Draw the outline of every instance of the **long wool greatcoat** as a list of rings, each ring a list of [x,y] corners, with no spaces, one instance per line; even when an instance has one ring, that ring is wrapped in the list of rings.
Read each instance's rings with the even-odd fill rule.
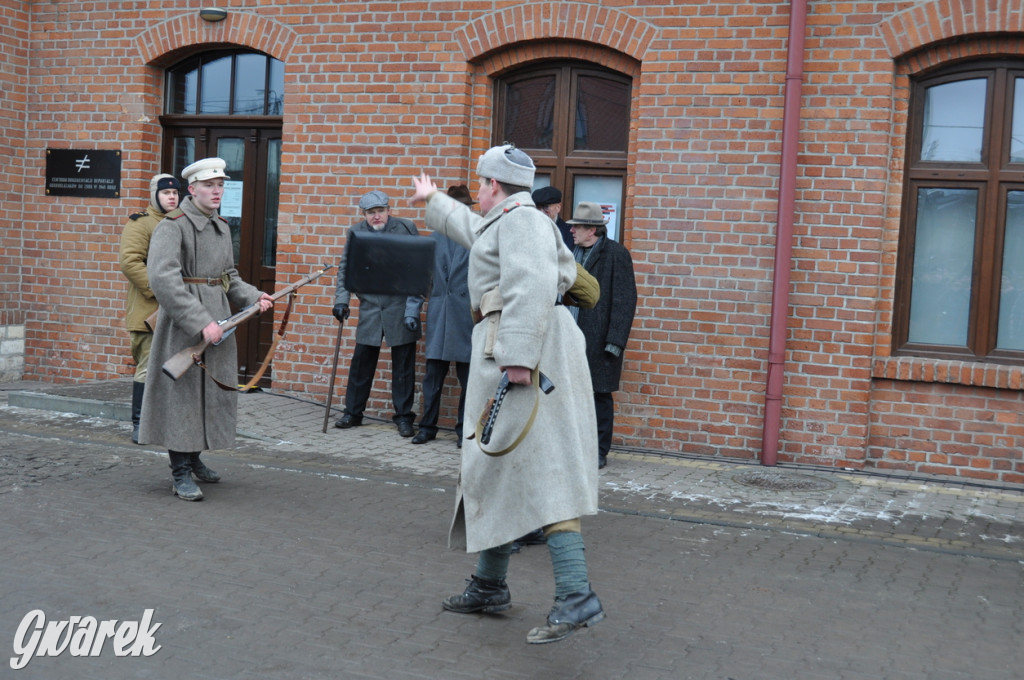
[[[420,338],[420,330],[410,331],[404,324],[405,309],[407,297],[402,295],[367,294],[358,293],[359,307],[355,342],[359,344],[381,347],[383,339],[389,347],[393,347],[415,342]],[[407,219],[390,216],[381,232],[405,235],[418,235],[418,231],[414,223]],[[338,268],[334,304],[350,304],[351,293],[344,287],[346,271],[346,259],[343,252]],[[351,227],[351,230],[372,232],[373,228],[364,220]]]
[[[172,451],[190,452],[229,447],[236,440],[237,392],[220,389],[200,367],[194,365],[175,381],[156,368],[176,353],[201,341],[203,328],[211,322],[229,317],[232,313],[229,302],[239,310],[259,300],[262,291],[240,279],[235,267],[229,226],[219,215],[205,216],[189,198],[185,198],[179,208],[158,224],[151,239],[148,262],[150,284],[160,306],[152,347],[142,410],[139,443],[158,444]],[[223,384],[237,384],[237,360],[235,338],[232,334],[217,346],[209,345],[203,354],[207,370]],[[229,287],[183,283],[183,278],[217,279],[227,274]]]
[[[594,391],[604,393],[618,391],[624,355],[624,350],[618,357],[603,350],[608,343],[625,350],[635,313],[637,294],[632,259],[626,248],[605,236],[600,238],[593,246],[583,267],[599,282],[601,294],[597,304],[591,309],[580,309],[578,313],[578,323],[585,336],[587,347],[587,358],[590,368]]]
[[[434,231],[429,237],[435,240],[435,252],[433,281],[427,309],[426,326],[425,359],[469,363],[471,356],[471,338],[473,325],[468,288],[468,266],[469,252],[465,247]],[[418,296],[412,296],[407,299],[405,315],[419,318],[424,300]]]
[[[592,457],[597,444],[591,381],[585,358],[585,340],[567,308],[554,304],[576,279],[575,262],[552,221],[536,209],[526,191],[507,198],[482,217],[439,191],[428,200],[426,225],[471,249],[468,278],[471,306],[479,308],[482,295],[498,286],[503,308],[491,357],[484,353],[489,322],[485,320],[474,327],[466,407],[467,416],[460,479],[449,543],[473,552],[505,544],[539,527],[597,512],[597,468]],[[502,457],[487,456],[469,436],[474,432],[476,420],[499,383],[501,366],[539,367],[555,385],[553,393],[540,396],[540,406],[531,430],[518,447]],[[521,417],[516,412],[506,413],[503,406],[500,417]],[[512,390],[529,390],[524,386],[514,386]]]

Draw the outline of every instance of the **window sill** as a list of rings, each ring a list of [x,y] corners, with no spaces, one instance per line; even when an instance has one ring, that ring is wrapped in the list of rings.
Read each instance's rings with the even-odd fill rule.
[[[876,359],[873,364],[872,377],[904,381],[956,384],[1001,389],[1019,390],[1024,389],[1024,367],[964,361],[902,356]]]

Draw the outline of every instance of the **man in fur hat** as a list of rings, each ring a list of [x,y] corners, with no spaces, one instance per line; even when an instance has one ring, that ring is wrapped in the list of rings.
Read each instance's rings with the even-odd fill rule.
[[[149,204],[144,212],[132,214],[123,229],[120,242],[119,255],[120,269],[129,282],[126,301],[125,322],[130,335],[132,356],[135,363],[135,368],[132,386],[132,408],[131,415],[133,426],[131,440],[137,444],[139,440],[140,417],[153,333],[145,321],[157,308],[157,302],[150,286],[147,268],[148,250],[153,231],[164,216],[178,206],[181,186],[177,178],[169,174],[158,174],[152,178],[149,184]]]
[[[426,225],[470,248],[469,287],[471,304],[480,320],[475,326],[467,398],[468,422],[475,422],[505,374],[511,384],[494,427],[505,430],[485,442],[467,427],[450,541],[478,554],[476,568],[464,592],[446,598],[441,606],[456,613],[486,613],[509,609],[511,598],[506,579],[514,539],[543,526],[554,572],[555,598],[545,624],[531,630],[525,640],[533,645],[558,641],[605,618],[602,606],[590,585],[581,530],[581,516],[597,513],[597,469],[592,460],[596,444],[596,425],[584,337],[568,311],[558,303],[577,277],[576,263],[551,220],[535,208],[530,193],[536,167],[527,154],[509,144],[490,148],[478,161],[479,186],[476,196],[481,215],[440,191],[425,173],[414,181],[413,203],[426,202]],[[554,391],[540,393],[541,371],[554,383]]]

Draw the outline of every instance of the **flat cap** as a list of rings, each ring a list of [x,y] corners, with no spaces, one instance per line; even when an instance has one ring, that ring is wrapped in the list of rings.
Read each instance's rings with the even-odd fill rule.
[[[562,202],[562,194],[560,190],[552,186],[546,186],[538,189],[532,193],[532,200],[536,206],[541,207]]]
[[[365,211],[379,207],[388,207],[389,203],[389,198],[387,194],[379,190],[373,190],[362,196],[359,201],[358,206],[361,211]]]

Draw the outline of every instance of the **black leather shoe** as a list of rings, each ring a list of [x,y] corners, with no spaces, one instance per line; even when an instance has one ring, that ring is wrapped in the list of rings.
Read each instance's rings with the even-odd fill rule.
[[[414,429],[412,423],[406,420],[396,421],[396,426],[398,430],[399,435],[403,437],[413,437],[414,433]]]
[[[579,629],[596,624],[605,618],[602,606],[596,595],[589,586],[564,598],[556,598],[554,606],[548,616],[546,625],[531,630],[526,637],[529,644],[541,644],[559,641],[568,637]]]
[[[600,455],[599,453],[598,464],[598,469],[602,469],[606,467],[607,463],[607,457],[604,455]]]
[[[359,416],[354,416],[350,414],[345,414],[335,422],[335,427],[345,429],[362,425],[362,418]]]
[[[416,434],[411,441],[414,444],[422,444],[435,439],[436,435],[428,432],[424,429],[420,429]]]
[[[462,594],[450,596],[443,601],[442,605],[445,610],[460,613],[493,613],[505,610],[510,608],[510,592],[504,580],[497,581],[486,579],[481,579],[473,575],[469,580],[469,584]]]

